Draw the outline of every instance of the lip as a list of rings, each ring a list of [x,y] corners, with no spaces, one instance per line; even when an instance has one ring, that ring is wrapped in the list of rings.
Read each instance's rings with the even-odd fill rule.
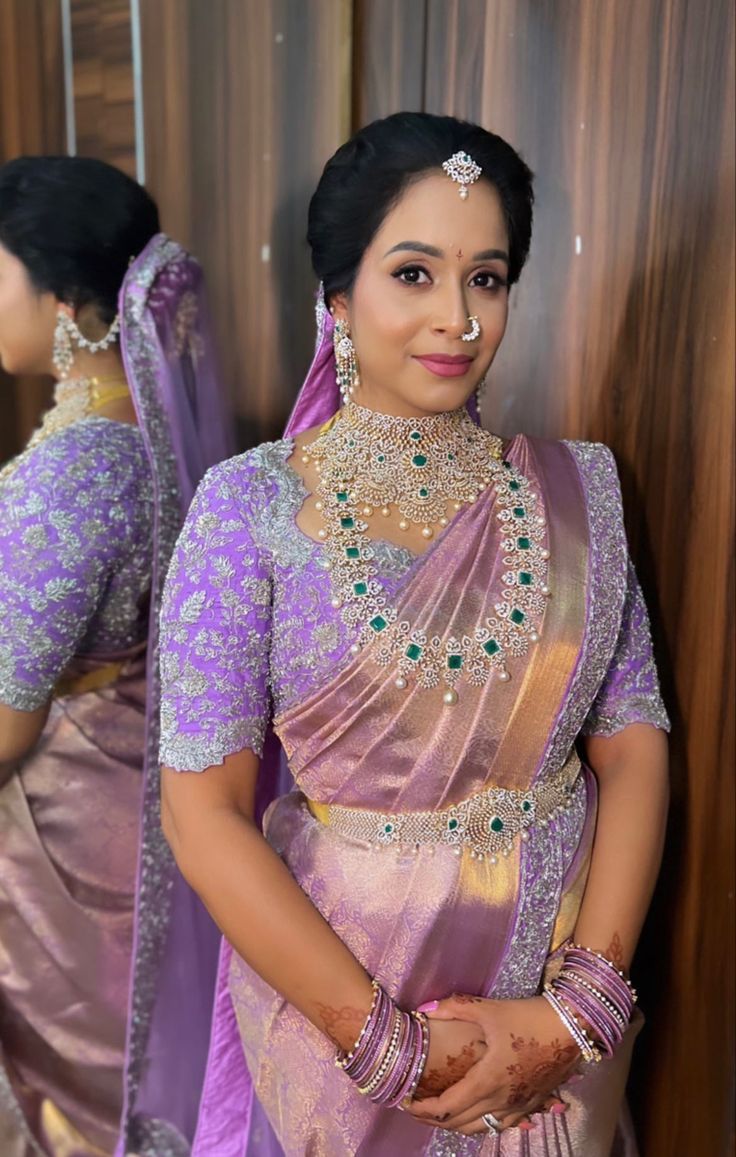
[[[415,359],[427,369],[438,376],[445,377],[459,377],[465,375],[474,358],[464,355],[431,354],[429,355],[415,355]]]

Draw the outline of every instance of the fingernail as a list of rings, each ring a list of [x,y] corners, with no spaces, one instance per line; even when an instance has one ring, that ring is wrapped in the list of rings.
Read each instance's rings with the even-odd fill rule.
[[[559,1115],[564,1113],[567,1111],[568,1105],[563,1102],[557,1102],[551,1106],[551,1112]]]
[[[518,1128],[525,1131],[530,1131],[536,1128],[536,1124],[530,1121],[523,1121],[519,1123]]]
[[[432,1001],[426,1002],[417,1007],[417,1011],[421,1013],[430,1013],[436,1011],[439,1006],[439,1001],[433,999]]]

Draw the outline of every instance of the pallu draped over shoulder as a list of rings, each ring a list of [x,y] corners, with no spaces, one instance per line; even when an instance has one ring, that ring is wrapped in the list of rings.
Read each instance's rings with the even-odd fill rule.
[[[261,755],[272,724],[297,787],[271,805],[263,821],[266,836],[310,899],[368,972],[405,1008],[458,990],[503,999],[538,994],[548,958],[574,928],[587,875],[596,815],[595,779],[580,761],[575,743],[583,733],[610,735],[636,721],[666,728],[642,595],[628,557],[615,463],[605,446],[517,437],[507,446],[506,460],[525,477],[540,511],[538,529],[549,552],[546,599],[538,642],[520,648],[509,642],[509,681],[460,679],[456,705],[445,706],[441,688],[399,687],[384,633],[355,654],[353,633],[333,606],[324,547],[302,534],[295,520],[307,491],[288,463],[293,441],[270,443],[210,470],[195,499],[169,571],[162,618],[162,763],[183,771],[202,771],[245,747]],[[563,1118],[548,1114],[534,1132],[468,1138],[418,1125],[410,1116],[378,1107],[356,1093],[325,1038],[223,943],[208,1063],[193,1151],[197,1157],[380,1155],[472,1155],[598,1157],[636,1152],[621,1110],[634,1025],[618,1055],[564,1091],[571,1108]],[[466,653],[478,632],[499,611],[525,613],[514,603],[514,583],[528,586],[530,578],[508,572],[508,539],[520,514],[492,488],[455,518],[420,558],[388,542],[373,542],[376,569],[414,657],[434,639],[456,638],[458,654]]]

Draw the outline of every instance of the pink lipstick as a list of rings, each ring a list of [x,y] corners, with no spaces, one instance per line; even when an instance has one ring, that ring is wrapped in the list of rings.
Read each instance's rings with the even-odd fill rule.
[[[459,377],[464,375],[472,364],[473,358],[463,355],[429,354],[431,355],[414,356],[416,360],[431,372],[440,377]]]

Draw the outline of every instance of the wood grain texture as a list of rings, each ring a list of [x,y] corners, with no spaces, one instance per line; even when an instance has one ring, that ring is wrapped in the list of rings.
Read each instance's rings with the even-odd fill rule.
[[[424,107],[425,89],[427,14],[427,0],[354,0],[353,25],[353,128],[400,110],[420,111]]]
[[[427,109],[476,119],[517,145],[537,174],[537,207],[532,258],[514,295],[509,331],[492,377],[485,422],[506,435],[520,429],[539,434],[604,440],[614,449],[621,470],[630,542],[650,605],[666,697],[673,716],[673,806],[663,874],[636,967],[649,1024],[638,1047],[631,1090],[645,1157],[670,1157],[672,1153],[726,1154],[733,1127],[729,1094],[733,1039],[734,696],[733,635],[734,170],[733,9],[724,0],[625,0],[565,4],[532,0],[428,0]]]
[[[135,129],[130,0],[71,0],[71,22],[75,113],[78,155],[95,157],[114,165],[131,176],[136,177]]]
[[[351,5],[347,0],[277,0],[268,4],[221,0],[203,5],[196,0],[162,0],[142,7],[145,130],[148,183],[160,206],[164,228],[198,254],[207,275],[223,375],[235,404],[241,444],[251,444],[280,432],[310,358],[315,333],[309,303],[313,284],[305,238],[308,201],[324,162],[350,131]]]
[[[65,151],[64,85],[59,4],[41,0],[0,0],[0,164],[23,154],[61,153]],[[0,369],[0,463],[19,451],[36,424],[38,414],[48,403],[50,388],[48,381],[35,378],[11,379]]]

